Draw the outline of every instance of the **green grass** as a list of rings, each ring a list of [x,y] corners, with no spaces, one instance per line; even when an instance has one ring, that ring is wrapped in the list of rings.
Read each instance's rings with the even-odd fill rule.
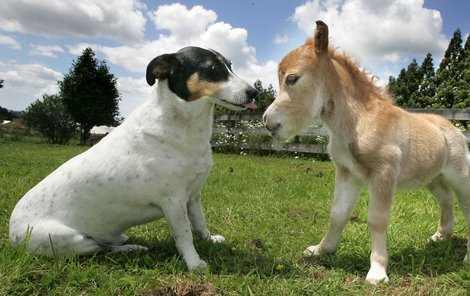
[[[0,295],[184,295],[185,291],[197,295],[204,292],[225,295],[465,295],[470,291],[470,267],[462,264],[465,248],[466,229],[461,212],[457,209],[456,235],[449,242],[428,243],[427,238],[435,232],[439,209],[425,189],[400,193],[395,202],[388,234],[390,283],[373,286],[364,281],[369,265],[370,246],[366,220],[367,212],[367,193],[363,192],[351,220],[346,226],[340,246],[335,255],[325,255],[318,258],[304,258],[301,253],[309,245],[319,242],[326,229],[333,192],[334,168],[333,163],[301,158],[215,154],[213,170],[203,190],[203,203],[210,231],[226,236],[226,243],[214,245],[195,238],[196,249],[211,267],[202,274],[187,272],[184,262],[178,255],[166,221],[162,220],[133,228],[127,232],[132,242],[149,246],[151,251],[125,254],[102,253],[94,256],[52,259],[25,254],[21,248],[12,248],[8,241],[8,220],[13,207],[25,192],[62,163],[87,148],[72,146],[59,146],[6,141],[0,143]]]

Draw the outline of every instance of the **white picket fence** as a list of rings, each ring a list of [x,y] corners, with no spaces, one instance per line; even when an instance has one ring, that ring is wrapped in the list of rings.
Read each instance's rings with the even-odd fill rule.
[[[276,141],[271,139],[267,141],[262,141],[242,140],[243,136],[249,139],[249,135],[267,136],[263,138],[268,138],[269,133],[262,125],[261,120],[262,114],[253,115],[249,114],[233,114],[231,115],[221,115],[215,116],[213,132],[214,136],[211,144],[213,148],[228,148],[240,150],[258,150],[281,151],[304,153],[323,154],[327,154],[326,144],[318,144],[294,143],[285,143]],[[438,114],[450,120],[470,120],[470,109],[408,109],[408,111],[418,113],[429,113]],[[328,133],[326,129],[320,125],[314,125],[299,133],[298,136],[321,137],[327,137]],[[470,141],[470,131],[463,131],[468,143]]]

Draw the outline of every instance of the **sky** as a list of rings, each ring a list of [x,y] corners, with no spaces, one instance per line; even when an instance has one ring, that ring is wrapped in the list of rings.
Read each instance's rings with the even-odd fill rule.
[[[44,94],[58,94],[58,83],[69,71],[73,63],[86,47],[91,47],[99,60],[104,60],[117,79],[117,86],[121,95],[120,110],[124,117],[150,97],[153,89],[145,81],[146,66],[153,58],[161,54],[175,52],[183,47],[191,45],[215,49],[231,60],[236,74],[251,83],[260,78],[266,88],[270,83],[277,89],[277,64],[289,51],[303,44],[306,38],[313,35],[316,20],[322,20],[329,25],[330,42],[339,50],[354,58],[365,69],[379,78],[378,84],[385,85],[390,75],[395,76],[414,59],[421,63],[425,55],[430,51],[437,67],[455,30],[459,28],[465,41],[470,32],[470,0],[250,0],[159,1],[145,0],[1,0],[0,5],[0,79],[4,79],[4,86],[0,91],[0,106],[20,112]]]

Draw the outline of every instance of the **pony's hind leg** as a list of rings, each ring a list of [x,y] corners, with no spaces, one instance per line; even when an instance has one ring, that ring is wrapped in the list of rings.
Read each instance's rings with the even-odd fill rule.
[[[436,233],[432,235],[430,239],[433,241],[437,241],[443,239],[449,239],[453,233],[454,221],[454,192],[443,182],[442,177],[439,176],[430,183],[427,187],[434,197],[440,207],[440,217],[438,227]]]
[[[470,182],[469,169],[462,163],[462,167],[452,170],[446,174],[446,181],[454,191],[458,199],[459,205],[463,213],[464,217],[466,221],[467,229],[467,234],[468,238],[467,243],[467,254],[464,259],[464,262],[468,262],[470,258],[469,259],[470,249]]]

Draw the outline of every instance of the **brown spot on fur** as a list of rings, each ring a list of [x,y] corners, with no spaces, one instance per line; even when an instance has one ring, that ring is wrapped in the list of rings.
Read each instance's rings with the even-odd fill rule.
[[[202,80],[199,79],[199,77],[198,73],[193,73],[187,81],[187,86],[191,94],[189,98],[188,97],[188,101],[193,101],[205,96],[211,96],[218,91],[222,87],[222,83],[215,83]]]

